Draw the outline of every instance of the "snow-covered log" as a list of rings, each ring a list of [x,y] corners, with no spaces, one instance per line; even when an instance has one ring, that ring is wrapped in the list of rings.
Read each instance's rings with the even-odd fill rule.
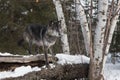
[[[55,5],[57,16],[59,21],[61,21],[61,32],[60,30],[61,35],[61,39],[62,45],[63,53],[68,53],[69,55],[69,50],[70,52],[69,47],[69,46],[67,34],[67,29],[65,21],[65,19],[63,11],[62,6],[60,2],[60,0],[53,0],[54,5]]]

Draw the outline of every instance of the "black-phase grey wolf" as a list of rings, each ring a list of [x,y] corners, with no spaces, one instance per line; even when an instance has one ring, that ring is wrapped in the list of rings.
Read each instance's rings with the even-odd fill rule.
[[[26,28],[23,34],[23,39],[20,40],[18,44],[21,45],[23,41],[24,41],[28,42],[29,46],[28,50],[29,54],[32,54],[31,49],[32,51],[31,47],[32,49],[32,44],[34,44],[38,47],[42,46],[44,50],[45,53],[46,65],[48,65],[47,54],[48,49],[50,52],[51,53],[53,54],[51,50],[51,46],[54,45],[58,37],[60,37],[60,28],[61,22],[59,21],[50,21],[48,25],[47,26],[43,25],[36,24],[32,24],[27,27]],[[38,52],[40,50],[37,50],[37,54]]]

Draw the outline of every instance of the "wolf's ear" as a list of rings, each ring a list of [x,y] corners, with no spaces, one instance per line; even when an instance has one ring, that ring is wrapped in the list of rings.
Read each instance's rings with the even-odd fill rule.
[[[18,46],[22,46],[24,41],[23,37],[22,39],[18,40],[17,43]]]

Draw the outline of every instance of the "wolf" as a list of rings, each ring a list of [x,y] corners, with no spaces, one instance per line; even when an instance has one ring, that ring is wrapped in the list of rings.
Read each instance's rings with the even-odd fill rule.
[[[52,55],[53,54],[51,48],[51,46],[53,46],[58,38],[60,37],[60,33],[61,21],[50,21],[48,25],[47,26],[38,24],[31,24],[27,27],[26,28],[24,32],[23,33],[23,39],[22,39],[17,43],[20,45],[22,45],[23,41],[26,41],[29,45],[28,51],[30,55],[31,53],[32,55],[31,49],[33,44],[34,44],[38,47],[37,48],[41,47],[42,45],[43,49],[43,50],[45,54],[46,64],[48,67],[48,62],[47,55],[48,49]],[[39,53],[39,52],[38,48],[37,51],[35,52]]]

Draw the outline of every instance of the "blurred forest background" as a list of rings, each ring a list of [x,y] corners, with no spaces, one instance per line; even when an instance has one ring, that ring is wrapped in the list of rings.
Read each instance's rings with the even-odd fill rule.
[[[55,8],[53,4],[52,0],[0,0],[0,52],[9,52],[13,54],[26,54],[26,52],[23,48],[18,46],[17,43],[20,38],[21,40],[22,34],[25,28],[28,24],[35,23],[47,25],[48,24],[50,20],[57,20],[57,18]],[[72,6],[70,7],[72,0],[67,0],[62,2],[64,12],[66,20],[66,22],[68,30],[68,35],[70,47],[70,51],[72,54],[81,53],[81,54],[85,53],[82,33],[81,32],[80,25],[77,24],[79,24],[76,20],[71,17],[76,15],[69,9],[68,10],[68,5],[72,10]],[[110,52],[120,52],[120,21],[119,21],[115,31],[111,47]],[[56,53],[61,52],[60,40],[58,39],[57,43],[53,47],[53,51]],[[27,43],[25,45],[27,48]]]

